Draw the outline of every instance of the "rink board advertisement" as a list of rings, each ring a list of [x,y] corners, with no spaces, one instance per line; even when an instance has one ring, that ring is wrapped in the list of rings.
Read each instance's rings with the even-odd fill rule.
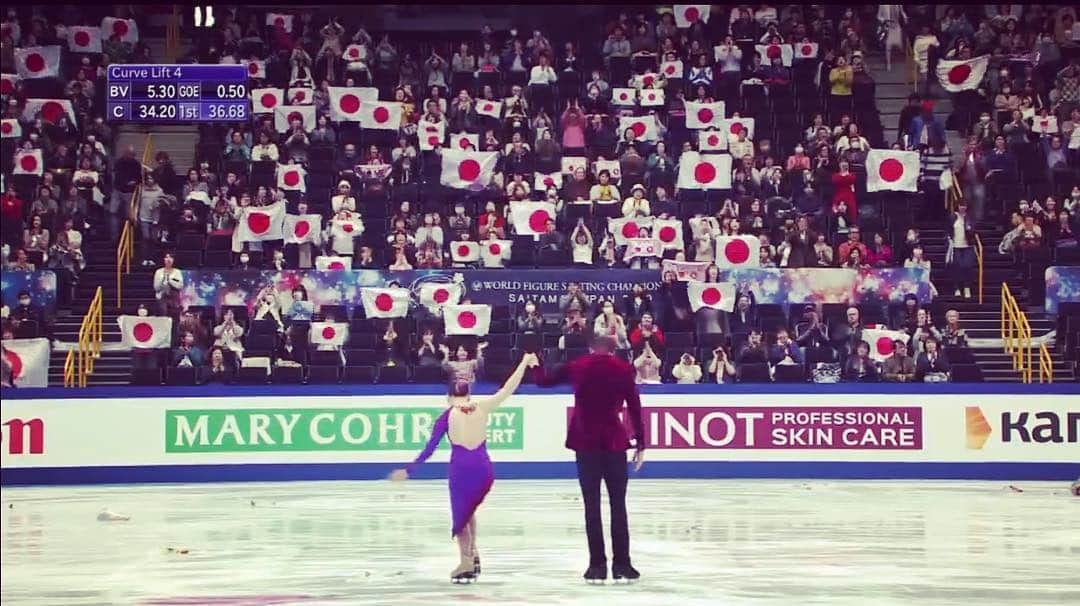
[[[701,394],[646,394],[643,407],[649,477],[969,477],[1080,475],[1080,405],[1075,395],[906,395],[901,397],[866,394]],[[431,395],[244,397],[35,400],[7,399],[2,408],[1,452],[4,484],[303,479],[378,479],[398,465],[411,461],[427,442],[442,399]],[[499,477],[574,477],[573,454],[563,446],[573,399],[569,393],[540,393],[517,395],[489,417],[488,443]],[[440,477],[450,452],[445,439],[420,477]]]

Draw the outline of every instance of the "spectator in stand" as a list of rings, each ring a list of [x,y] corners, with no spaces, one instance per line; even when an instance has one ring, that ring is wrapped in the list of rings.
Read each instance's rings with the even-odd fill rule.
[[[576,266],[585,267],[591,267],[594,262],[594,243],[592,235],[585,223],[583,218],[579,218],[576,226],[571,236],[572,257],[572,261]]]
[[[700,366],[691,353],[683,353],[680,357],[679,362],[674,365],[671,372],[673,379],[680,384],[695,384],[700,382],[703,374]]]
[[[235,319],[233,309],[226,309],[223,314],[222,323],[215,327],[213,331],[215,348],[222,348],[228,351],[234,360],[238,360],[243,357],[244,347],[241,340],[244,333],[244,329]]]
[[[445,361],[445,353],[440,342],[431,328],[425,328],[422,332],[420,342],[415,353],[415,364],[420,367],[439,367],[443,365]]]
[[[162,256],[162,266],[155,271],[153,278],[153,284],[156,298],[159,305],[159,314],[175,318],[179,316],[180,309],[179,302],[179,294],[184,284],[182,272],[174,266],[174,258],[172,254],[167,252]]]
[[[838,249],[838,257],[846,262],[850,259],[852,250],[857,250],[859,254],[859,259],[866,259],[869,255],[869,251],[866,246],[861,240],[861,229],[857,226],[852,226],[849,232],[847,241],[841,243]]]
[[[211,350],[209,358],[203,372],[201,380],[203,384],[212,383],[227,384],[232,382],[233,371],[233,367],[227,363],[222,347],[216,347]]]
[[[866,341],[860,340],[856,345],[854,352],[848,356],[843,369],[842,377],[845,381],[856,382],[878,382],[878,373],[874,362],[869,356],[870,346]]]
[[[756,309],[753,304],[752,297],[749,293],[741,293],[737,297],[734,311],[730,315],[728,322],[732,334],[747,334],[759,328],[759,320]]]
[[[517,332],[524,334],[533,334],[541,332],[543,328],[543,318],[539,312],[535,301],[529,300],[523,306],[521,315],[517,317]]]
[[[28,228],[23,231],[23,250],[29,255],[41,260],[36,265],[43,266],[48,263],[49,244],[51,240],[50,231],[45,226],[45,222],[41,214],[32,214]]]
[[[631,332],[629,336],[629,342],[632,349],[636,352],[641,351],[647,343],[655,353],[662,353],[665,345],[665,338],[663,330],[655,324],[653,315],[649,312],[646,312],[641,315],[640,323]]]
[[[457,346],[453,351],[453,356],[450,355],[450,348],[445,344],[440,346],[446,360],[442,365],[449,384],[466,383],[471,386],[475,383],[484,366],[483,348],[478,346],[474,357],[464,345]]]
[[[841,160],[838,165],[839,170],[831,176],[831,180],[834,190],[832,201],[832,214],[838,221],[839,229],[843,230],[850,229],[858,221],[858,211],[855,193],[856,175],[850,171],[850,164],[845,160]],[[845,257],[844,253],[840,253],[841,258]]]
[[[782,364],[793,364],[802,365],[804,361],[803,353],[798,344],[791,340],[786,327],[781,326],[776,329],[775,343],[769,348],[768,355],[768,361],[770,365],[774,367]]]
[[[882,379],[886,382],[901,382],[905,383],[914,381],[916,375],[915,362],[912,357],[908,355],[907,344],[902,339],[893,340],[893,352],[882,364]]]
[[[284,333],[284,337],[273,354],[275,365],[298,366],[307,362],[307,354],[308,350],[306,340],[301,332],[295,327],[291,327]]]
[[[635,382],[638,384],[661,384],[661,379],[660,372],[662,364],[662,360],[652,350],[650,346],[646,343],[641,354],[635,358],[634,365],[636,372]]]
[[[740,366],[746,364],[765,364],[768,360],[768,351],[763,341],[763,335],[759,329],[753,328],[749,334],[746,343],[741,347],[736,355],[736,361]]]
[[[804,349],[812,347],[827,347],[830,343],[828,331],[828,327],[820,321],[819,316],[815,308],[812,304],[804,305],[802,319],[795,326],[796,341],[797,345]]]
[[[193,367],[197,368],[203,366],[205,355],[203,351],[196,343],[195,334],[189,331],[182,334],[180,343],[173,351],[171,359],[171,365],[178,367]]]
[[[938,328],[933,325],[929,312],[925,309],[919,309],[916,313],[916,319],[914,331],[911,334],[911,346],[916,354],[923,352],[927,341],[932,339],[940,343],[942,339],[942,334]]]
[[[830,330],[832,342],[839,353],[845,357],[850,356],[855,350],[856,345],[862,341],[863,326],[861,322],[859,309],[855,307],[849,307],[846,312],[846,322],[840,324],[836,327]]]
[[[947,257],[947,263],[954,287],[954,296],[960,297],[962,288],[964,298],[969,300],[972,296],[971,289],[976,275],[977,264],[975,256],[975,230],[973,221],[967,214],[967,202],[961,198],[957,203],[956,211],[950,214],[945,226],[945,230],[949,246]]]
[[[924,351],[918,354],[916,361],[916,368],[915,381],[936,382],[947,381],[951,367],[944,353],[938,351],[938,342],[931,337],[924,342]]]
[[[615,306],[613,302],[609,301],[604,301],[601,308],[601,313],[597,315],[593,323],[593,331],[595,335],[611,337],[615,341],[616,349],[621,350],[630,350],[630,344],[628,338],[628,333],[625,320],[615,312]]]
[[[882,232],[876,232],[873,237],[873,250],[868,250],[865,262],[872,267],[879,268],[890,267],[894,265],[893,251],[891,246],[887,243]]]
[[[960,326],[960,315],[958,311],[954,309],[949,309],[945,315],[946,322],[944,327],[941,332],[941,344],[948,347],[968,347],[968,342],[966,333]]]

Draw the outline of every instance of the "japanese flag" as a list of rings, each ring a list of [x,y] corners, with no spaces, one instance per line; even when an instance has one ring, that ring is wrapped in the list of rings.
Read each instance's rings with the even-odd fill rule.
[[[445,305],[443,314],[446,335],[468,335],[483,336],[488,334],[490,326],[491,314],[491,305]]]
[[[8,73],[2,73],[0,76],[0,95],[5,97],[14,93],[16,84],[21,78],[16,74]]]
[[[288,191],[298,191],[302,192],[306,191],[306,177],[307,173],[303,166],[299,164],[291,164],[287,165],[277,164],[276,168],[277,188]]]
[[[867,187],[867,192],[886,191],[901,191],[914,192],[918,191],[918,182],[920,171],[920,160],[919,153],[915,151],[899,151],[879,149],[870,149],[866,157]]]
[[[70,124],[77,124],[75,113],[71,101],[64,99],[27,99],[22,115],[23,121],[32,122],[39,117],[45,122],[53,124],[59,123],[60,119],[66,116]]]
[[[756,236],[720,236],[716,238],[716,266],[723,268],[747,268],[760,266],[760,242]]]
[[[679,161],[679,170],[677,188],[682,189],[731,189],[732,159],[729,154],[702,154],[690,151],[682,154]]]
[[[679,79],[683,78],[684,67],[682,60],[676,60],[674,61],[666,61],[661,64],[660,71],[667,79]]]
[[[481,258],[485,267],[501,267],[503,261],[511,258],[512,241],[508,240],[487,240],[482,242],[480,252]]]
[[[625,246],[629,244],[631,240],[638,238],[640,229],[645,228],[650,228],[653,224],[653,219],[649,217],[637,217],[623,218],[610,218],[608,221],[608,228],[615,240],[617,246]]]
[[[624,261],[628,262],[632,259],[638,257],[656,257],[660,256],[662,249],[661,245],[653,238],[632,238],[627,241],[626,250],[624,254]]]
[[[665,274],[669,272],[675,273],[677,280],[685,282],[690,281],[703,281],[709,264],[708,262],[692,262],[669,260],[662,261],[662,273]]]
[[[662,88],[655,90],[641,90],[640,103],[642,107],[652,107],[663,106],[665,102],[664,92]]]
[[[286,208],[283,200],[270,205],[262,207],[247,207],[236,227],[238,240],[242,242],[278,240],[283,239],[283,227]]]
[[[870,356],[873,360],[881,362],[893,354],[894,348],[894,341],[899,340],[906,343],[911,339],[906,332],[881,329],[874,329],[864,328],[862,332],[862,340],[866,341],[870,347]]]
[[[161,349],[171,347],[173,318],[166,316],[150,316],[120,315],[118,321],[122,335],[122,343],[128,348],[153,349]]]
[[[7,339],[2,341],[3,356],[10,366],[12,384],[18,388],[47,387],[51,348],[49,340],[45,338],[32,338],[30,339]]]
[[[718,128],[722,126],[725,119],[725,102],[702,103],[687,101],[685,103],[686,119],[686,127],[692,129],[697,129]]]
[[[14,49],[17,71],[20,77],[24,79],[55,77],[59,76],[60,54],[60,45],[38,46]]]
[[[22,133],[21,125],[18,120],[13,118],[11,119],[3,119],[0,123],[0,137],[5,138],[17,138],[21,137]]]
[[[772,64],[773,59],[780,58],[784,67],[791,67],[793,56],[794,55],[792,45],[788,44],[769,44],[767,45],[756,45],[756,50],[760,55],[762,59],[762,63],[767,66]]]
[[[67,29],[67,39],[68,47],[71,52],[86,53],[98,53],[102,52],[102,39],[100,27],[78,26],[69,26]]]
[[[358,214],[347,219],[337,218],[330,219],[330,229],[331,237],[338,239],[343,239],[359,237],[363,234],[365,227]]]
[[[546,224],[548,220],[555,220],[556,214],[554,204],[546,202],[510,202],[510,219],[518,235],[538,235],[546,232]]]
[[[314,89],[309,87],[293,87],[288,90],[287,98],[290,105],[312,105],[314,102]]]
[[[44,171],[42,153],[40,149],[33,149],[28,151],[24,150],[19,150],[15,152],[13,174],[33,175],[42,176]]]
[[[796,59],[814,59],[818,57],[819,51],[818,43],[806,42],[792,44],[794,55]]]
[[[452,148],[464,151],[468,151],[470,148],[474,151],[479,150],[479,136],[476,134],[450,134],[450,145]]]
[[[634,86],[642,89],[653,89],[654,85],[660,80],[659,74],[652,72],[647,72],[647,73],[635,75],[632,79],[631,82]],[[646,91],[643,90],[642,93]]]
[[[322,255],[315,258],[315,266],[317,270],[324,271],[342,271],[351,268],[351,260],[345,257],[337,256]]]
[[[542,192],[553,186],[561,190],[563,184],[562,173],[558,172],[547,174],[536,172],[534,174],[534,190]]]
[[[674,5],[674,14],[677,27],[682,28],[687,28],[700,21],[706,23],[709,21],[710,11],[710,5]]]
[[[299,120],[305,132],[312,132],[316,124],[316,113],[314,105],[280,105],[274,108],[275,128],[280,134],[291,131],[293,120]]]
[[[939,60],[936,70],[937,76],[943,88],[950,92],[957,92],[976,89],[981,82],[986,72],[989,62],[989,54],[967,60]]]
[[[454,283],[431,283],[430,282],[420,284],[419,297],[420,304],[430,309],[433,309],[448,305],[457,305],[460,300],[463,293],[461,285]]]
[[[343,56],[346,61],[353,62],[361,61],[367,58],[367,50],[363,45],[357,44],[349,44],[344,51]]]
[[[655,115],[648,115],[639,117],[620,117],[619,130],[619,138],[622,139],[622,135],[627,129],[632,130],[636,141],[656,141],[659,135]]]
[[[594,162],[594,171],[597,176],[604,171],[608,172],[612,183],[618,183],[621,179],[621,166],[618,160],[598,160]]]
[[[125,19],[113,17],[103,17],[101,24],[101,29],[102,35],[110,38],[115,35],[122,41],[135,45],[139,40],[139,32],[136,22],[132,19]]]
[[[633,88],[614,88],[612,91],[612,104],[619,106],[631,106],[635,105],[637,98],[637,90]]]
[[[276,108],[284,104],[284,90],[279,88],[260,88],[251,90],[252,108],[252,114],[267,114],[275,112]]]
[[[711,283],[694,281],[687,284],[687,292],[692,311],[696,312],[702,308],[709,308],[730,312],[734,310],[735,297],[735,285],[731,283]]]
[[[328,88],[330,103],[330,117],[333,122],[359,122],[361,118],[361,108],[364,102],[377,100],[378,92],[375,88],[373,96],[370,87],[336,87],[332,86]]]
[[[573,175],[578,168],[588,171],[588,159],[584,157],[563,157],[561,161],[561,173],[566,174]]]
[[[480,99],[475,105],[476,113],[480,115],[496,119],[501,118],[502,106],[502,101],[496,101],[486,100]]]
[[[725,131],[713,130],[703,130],[698,132],[698,148],[701,152],[724,151],[728,150],[728,143]]]
[[[482,190],[492,179],[498,159],[498,152],[467,152],[451,148],[441,151],[441,166],[440,183],[444,186],[456,189],[466,189],[476,191]]]
[[[243,63],[245,64],[249,79],[263,79],[267,78],[266,71],[265,61],[257,59],[252,60],[247,60]]]
[[[401,126],[402,104],[398,102],[390,102],[370,101],[362,104],[359,111],[361,126],[365,129],[388,130],[396,130]]]
[[[288,33],[293,31],[294,15],[274,13],[267,13],[265,24],[269,26],[282,26]]]
[[[755,119],[751,117],[739,117],[737,118],[725,119],[722,124],[721,128],[729,134],[730,140],[736,140],[740,130],[746,129],[746,138],[751,141],[754,137],[755,125]]]
[[[480,246],[478,242],[472,241],[456,241],[450,243],[450,249],[452,261],[456,263],[470,263],[478,261],[480,257]]]
[[[445,122],[431,122],[424,120],[420,120],[418,124],[417,135],[420,149],[423,151],[430,151],[443,144],[445,137]]]
[[[677,219],[655,219],[653,222],[653,232],[654,236],[662,245],[665,250],[680,250],[684,248],[682,225],[682,221]]]
[[[1046,134],[1055,134],[1059,132],[1057,118],[1051,114],[1045,117],[1037,116],[1033,116],[1032,130],[1037,133]]]
[[[410,296],[410,291],[405,288],[362,288],[360,292],[366,318],[392,318],[405,317],[408,311]]]
[[[310,243],[319,244],[321,240],[322,222],[322,217],[318,214],[307,214],[305,215],[286,215],[283,229],[286,243],[291,244]]]
[[[312,322],[309,329],[310,343],[318,345],[327,345],[337,347],[341,347],[344,343],[348,335],[348,324],[340,322]]]

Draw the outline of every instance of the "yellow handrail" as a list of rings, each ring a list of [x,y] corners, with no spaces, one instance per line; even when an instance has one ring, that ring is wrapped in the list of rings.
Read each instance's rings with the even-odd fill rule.
[[[978,301],[981,306],[984,300],[984,254],[983,245],[977,232],[975,235],[975,250],[978,274],[977,279]]]
[[[179,19],[179,7],[173,4],[173,10],[166,28],[165,45],[165,53],[169,63],[174,63],[179,53]]]
[[[1019,371],[1022,383],[1031,383],[1033,378],[1032,345],[1031,327],[1026,315],[1021,309],[1006,283],[1002,283],[1001,322],[1001,331],[1004,351],[1013,357],[1013,369]]]
[[[76,357],[76,350],[74,349],[69,350],[64,362],[63,381],[64,387],[75,387],[77,380]]]
[[[142,178],[135,188],[129,204],[129,214],[122,231],[117,245],[116,262],[117,309],[122,309],[122,296],[123,276],[130,273],[131,260],[134,254],[134,244],[136,225],[138,214],[138,201],[141,194]],[[153,142],[151,133],[147,133],[144,142],[142,161],[143,171],[147,170],[153,154]]]
[[[1053,373],[1054,375],[1053,360],[1049,350],[1045,344],[1039,344],[1039,373],[1040,383],[1053,383]]]
[[[76,364],[76,382],[79,387],[87,387],[88,375],[93,372],[95,360],[100,357],[103,338],[103,292],[102,287],[98,286],[80,326],[78,337]],[[67,368],[67,360],[65,366],[65,385],[68,385]]]

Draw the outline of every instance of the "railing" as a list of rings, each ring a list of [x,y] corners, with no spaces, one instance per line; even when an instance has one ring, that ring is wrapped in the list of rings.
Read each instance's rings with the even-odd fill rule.
[[[76,350],[74,349],[69,350],[64,362],[63,383],[64,387],[75,387],[77,382]]]
[[[1001,331],[1004,351],[1012,356],[1014,370],[1018,370],[1022,383],[1031,383],[1033,374],[1031,326],[1026,315],[1021,309],[1006,283],[1002,283],[1001,304]]]
[[[979,304],[982,305],[984,301],[984,251],[981,239],[977,233],[975,235],[975,250],[977,265],[977,291]]]
[[[100,357],[103,338],[103,308],[104,300],[102,287],[98,286],[80,325],[78,336],[77,347],[69,351],[64,363],[63,383],[65,387],[86,387],[88,382],[88,376],[93,372],[95,360]]]
[[[179,54],[179,47],[180,29],[179,24],[180,20],[179,7],[173,4],[172,13],[166,26],[165,45],[165,54],[169,63],[175,63],[176,59]]]
[[[1054,371],[1053,364],[1053,360],[1049,350],[1045,344],[1039,344],[1039,375],[1040,383],[1053,383],[1053,377]]]
[[[124,224],[117,246],[116,257],[116,284],[117,296],[116,305],[117,309],[122,309],[123,276],[130,273],[131,260],[134,254],[134,247],[136,224],[138,213],[138,201],[141,194],[141,179],[133,191],[129,206],[129,212],[128,217]],[[153,154],[153,145],[152,134],[147,133],[144,143],[142,161],[143,171],[147,170]]]

